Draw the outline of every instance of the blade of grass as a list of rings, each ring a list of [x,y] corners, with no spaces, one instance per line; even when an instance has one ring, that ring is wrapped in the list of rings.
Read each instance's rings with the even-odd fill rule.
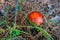
[[[16,28],[16,19],[18,11],[18,0],[15,0],[16,4],[16,9],[14,21],[15,25],[14,25]]]
[[[44,30],[40,27],[35,27],[37,31],[41,32],[44,37],[48,39],[46,40],[54,40],[50,34],[47,34],[49,33],[45,30]]]

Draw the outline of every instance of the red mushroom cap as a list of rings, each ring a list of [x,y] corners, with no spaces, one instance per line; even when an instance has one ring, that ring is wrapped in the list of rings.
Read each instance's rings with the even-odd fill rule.
[[[29,16],[30,21],[36,23],[34,24],[41,25],[43,22],[43,17],[42,13],[37,11],[33,11]]]

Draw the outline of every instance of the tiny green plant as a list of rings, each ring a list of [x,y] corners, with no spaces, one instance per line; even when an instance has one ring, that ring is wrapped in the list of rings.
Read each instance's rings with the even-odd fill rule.
[[[24,6],[20,5],[18,7],[20,12],[21,10],[22,12],[23,7]]]

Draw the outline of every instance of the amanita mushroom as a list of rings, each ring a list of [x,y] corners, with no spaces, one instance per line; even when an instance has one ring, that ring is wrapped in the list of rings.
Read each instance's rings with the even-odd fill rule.
[[[30,21],[35,23],[37,25],[41,25],[43,22],[43,17],[42,13],[37,11],[33,11],[29,16]]]

